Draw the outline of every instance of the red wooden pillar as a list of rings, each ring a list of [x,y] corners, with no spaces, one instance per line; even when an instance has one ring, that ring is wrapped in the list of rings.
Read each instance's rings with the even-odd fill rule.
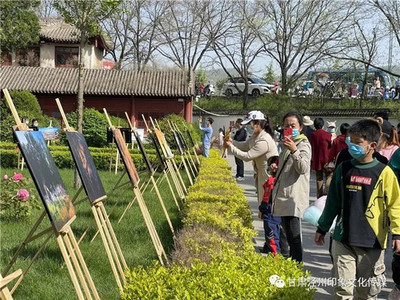
[[[134,125],[136,120],[135,111],[135,100],[133,96],[132,96],[131,100],[130,111],[130,120],[132,124],[133,125]],[[136,124],[137,127],[140,124]]]
[[[192,103],[191,99],[189,99],[185,101],[185,118],[186,122],[187,122],[191,123],[192,121],[192,114],[193,110]]]

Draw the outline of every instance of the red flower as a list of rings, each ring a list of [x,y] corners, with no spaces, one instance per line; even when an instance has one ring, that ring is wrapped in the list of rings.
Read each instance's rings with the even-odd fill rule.
[[[20,173],[14,173],[13,178],[14,180],[18,182],[19,181],[23,179],[23,175]]]
[[[28,200],[29,196],[29,192],[25,189],[20,189],[17,193],[17,197],[21,199],[21,201],[25,201],[24,202]]]

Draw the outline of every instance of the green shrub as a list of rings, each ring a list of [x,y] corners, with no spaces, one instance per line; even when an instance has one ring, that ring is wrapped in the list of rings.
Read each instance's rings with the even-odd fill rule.
[[[170,268],[161,267],[158,262],[148,268],[138,267],[127,273],[127,281],[121,298],[125,300],[138,299],[234,299],[281,299],[285,300],[302,299],[314,299],[314,290],[305,285],[297,284],[294,287],[290,286],[290,282],[297,279],[299,281],[307,275],[295,261],[284,259],[280,256],[273,258],[272,256],[264,257],[252,251],[243,251],[240,256],[228,248],[221,259],[214,258],[209,264],[198,260],[193,262],[189,269],[178,264],[173,264]],[[270,283],[269,278],[273,275],[278,275],[284,281],[284,287],[280,288]]]
[[[172,255],[173,262],[170,267],[161,267],[157,261],[153,266],[134,268],[126,273],[127,283],[122,294],[122,299],[291,299],[312,299],[315,292],[305,280],[309,273],[302,270],[302,266],[290,259],[286,260],[281,255],[264,257],[255,253],[252,238],[256,233],[252,228],[251,212],[243,192],[232,179],[232,174],[227,162],[218,157],[219,151],[211,150],[211,158],[201,158],[199,176],[186,197],[185,202],[183,223],[184,227],[177,235],[175,241],[175,248]],[[279,276],[284,287],[278,287],[270,282],[271,275]]]

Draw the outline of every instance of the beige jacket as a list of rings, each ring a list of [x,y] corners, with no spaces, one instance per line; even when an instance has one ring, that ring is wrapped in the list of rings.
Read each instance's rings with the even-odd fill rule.
[[[233,144],[229,148],[232,154],[236,157],[244,161],[253,161],[256,174],[255,178],[257,185],[258,201],[260,205],[263,195],[263,183],[267,180],[269,176],[267,172],[268,171],[268,167],[267,163],[269,158],[273,156],[278,156],[277,147],[272,137],[267,132],[263,131],[258,135],[256,136],[253,134],[246,142],[241,142],[233,141]]]
[[[310,172],[311,150],[311,146],[308,140],[305,139],[295,142],[298,150],[288,156],[288,160],[284,166],[284,149],[281,153],[279,159],[279,168],[277,172],[278,180],[272,192],[272,201],[273,205],[272,212],[274,216],[293,216],[301,218],[305,210],[309,205],[309,190]],[[281,171],[282,165],[284,170]]]

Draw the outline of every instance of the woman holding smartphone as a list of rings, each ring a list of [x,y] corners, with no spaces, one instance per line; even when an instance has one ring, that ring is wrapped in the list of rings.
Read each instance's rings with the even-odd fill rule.
[[[303,252],[301,236],[300,220],[305,210],[309,205],[309,186],[310,174],[311,146],[306,136],[302,134],[303,126],[303,119],[300,113],[294,112],[288,112],[283,119],[284,127],[283,142],[283,149],[279,157],[279,167],[271,164],[271,171],[277,171],[275,183],[272,193],[272,214],[277,217],[281,217],[281,225],[285,233],[290,250],[290,257],[301,263]]]
[[[258,199],[258,204],[260,205],[263,199],[264,190],[263,185],[269,177],[268,170],[269,169],[268,162],[271,157],[278,156],[277,147],[273,139],[272,132],[268,118],[261,111],[251,111],[241,123],[243,125],[250,124],[254,134],[247,140],[243,142],[229,140],[225,142],[224,146],[229,149],[234,156],[246,162],[252,160],[255,171],[255,177]],[[276,251],[279,252],[279,230],[280,218],[276,218],[272,220],[268,220],[268,222],[272,222],[274,227],[272,228],[267,228],[272,226],[268,226],[263,216],[264,223],[264,227],[267,241],[269,239],[270,229],[274,230],[274,238],[277,245]]]

